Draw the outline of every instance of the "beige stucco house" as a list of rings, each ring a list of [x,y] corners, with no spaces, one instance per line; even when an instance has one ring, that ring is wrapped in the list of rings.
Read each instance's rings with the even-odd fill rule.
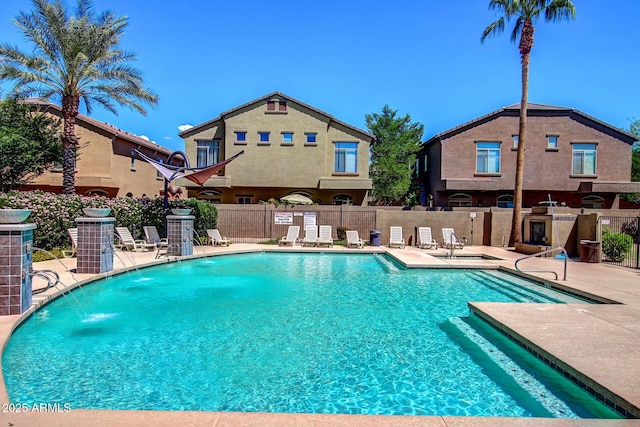
[[[279,92],[274,92],[222,113],[217,117],[178,134],[185,140],[185,149],[192,166],[201,167],[217,163],[244,150],[244,154],[226,166],[218,175],[211,178],[201,188],[186,180],[178,180],[179,185],[187,187],[189,196],[221,203],[253,204],[293,194],[301,194],[320,204],[333,204],[352,203],[357,205],[366,204],[372,182],[369,178],[369,149],[373,135],[341,121],[324,112]]]
[[[549,197],[559,205],[577,208],[619,208],[619,193],[640,192],[640,183],[631,182],[631,162],[632,146],[637,138],[628,132],[610,125],[575,109],[539,104],[529,104],[527,116],[527,135],[524,172],[523,207],[531,207],[547,202]],[[484,206],[513,207],[513,197],[518,139],[520,104],[515,104],[498,110],[443,132],[426,141],[419,155],[418,165],[425,196],[422,201],[435,207]]]
[[[128,195],[139,198],[143,195],[150,197],[159,196],[164,190],[164,180],[157,173],[156,169],[144,161],[132,156],[132,149],[137,149],[152,158],[165,162],[172,152],[168,149],[110,125],[81,114],[76,118],[76,133],[80,139],[76,162],[76,174],[75,181],[76,193],[84,195],[98,195],[110,197],[124,197]],[[58,193],[62,192],[62,169],[61,164],[44,173],[22,189],[27,190],[39,189],[50,192]],[[61,118],[61,106],[41,100],[32,99],[27,102],[39,105],[41,112]]]

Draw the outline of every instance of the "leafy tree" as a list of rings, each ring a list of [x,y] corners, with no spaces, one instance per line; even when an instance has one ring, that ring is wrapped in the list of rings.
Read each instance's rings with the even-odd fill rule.
[[[388,105],[384,105],[381,114],[373,113],[365,116],[368,129],[374,134],[375,138],[371,145],[371,175],[373,182],[373,196],[379,203],[387,205],[394,201],[407,195],[410,189],[417,152],[420,150],[424,127],[421,123],[411,123],[411,118],[409,114],[403,117],[397,117],[397,110],[390,109]]]
[[[46,100],[53,98],[60,99],[64,124],[62,137],[63,153],[63,191],[66,195],[75,193],[75,157],[78,141],[75,131],[75,123],[79,110],[80,99],[84,102],[87,113],[91,114],[92,104],[96,103],[117,115],[114,103],[132,108],[146,115],[140,103],[157,104],[157,96],[144,87],[140,71],[128,64],[137,58],[134,54],[120,50],[118,46],[127,24],[127,17],[118,17],[108,11],[96,16],[92,11],[92,0],[78,0],[75,14],[71,14],[60,0],[33,0],[34,10],[30,12],[20,12],[14,22],[23,34],[34,46],[30,52],[21,51],[18,47],[5,44],[0,45],[0,81],[12,81],[14,85],[12,95],[19,98],[36,96]]]
[[[631,179],[632,182],[640,182],[640,142],[636,141],[632,148],[632,156]],[[640,193],[629,193],[625,194],[621,194],[621,198],[636,204],[640,204]],[[640,120],[633,119],[630,125],[629,131],[640,138]]]
[[[55,118],[36,112],[36,106],[17,102],[13,100],[0,101],[0,190],[5,192],[26,184],[56,162],[61,160],[61,145],[59,141],[58,132],[61,123]]]
[[[503,15],[485,29],[481,37],[482,43],[487,37],[501,34],[505,28],[505,22],[515,17],[515,23],[511,35],[511,40],[514,44],[519,38],[519,49],[521,57],[521,76],[522,86],[519,125],[519,136],[514,193],[514,206],[509,242],[510,247],[522,241],[521,229],[522,215],[522,197],[524,173],[524,157],[526,138],[526,133],[528,98],[528,82],[530,54],[534,41],[534,22],[543,13],[546,22],[556,22],[575,18],[575,8],[571,0],[490,0],[488,9],[497,11]]]

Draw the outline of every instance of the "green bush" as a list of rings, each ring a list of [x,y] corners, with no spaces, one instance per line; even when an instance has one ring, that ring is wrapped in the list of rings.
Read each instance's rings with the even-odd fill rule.
[[[155,225],[161,235],[166,235],[166,215],[170,212],[164,210],[162,198],[143,198],[139,199],[129,198],[120,198],[110,199],[102,197],[88,197],[76,195],[66,195],[47,193],[40,191],[16,192],[0,193],[0,207],[19,208],[31,209],[31,214],[27,221],[35,223],[37,227],[34,231],[34,246],[43,249],[50,251],[55,248],[71,247],[71,243],[67,233],[67,229],[76,227],[75,218],[86,216],[82,212],[83,207],[110,207],[112,211],[111,216],[115,217],[115,226],[124,226],[135,231],[134,238],[144,238],[143,225]],[[206,235],[206,228],[215,228],[217,223],[217,210],[213,204],[193,199],[171,201],[168,208],[192,208],[195,217],[194,226],[200,236]]]
[[[631,248],[633,244],[633,239],[628,234],[613,232],[606,228],[603,229],[602,248],[603,252],[610,261],[617,262],[623,261],[625,255]]]
[[[337,239],[341,241],[346,241],[346,231],[351,230],[351,228],[344,226],[338,226],[336,230],[337,232]]]

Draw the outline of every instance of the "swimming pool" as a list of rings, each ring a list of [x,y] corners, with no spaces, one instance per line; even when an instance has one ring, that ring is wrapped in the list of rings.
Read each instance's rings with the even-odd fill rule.
[[[184,410],[431,415],[618,417],[612,411],[477,319],[469,318],[468,301],[546,301],[567,298],[514,286],[510,277],[494,271],[462,270],[404,270],[382,255],[290,254],[261,253],[224,256],[169,264],[127,273],[86,287],[43,308],[16,330],[3,355],[3,369],[10,400],[15,403],[68,403],[72,408]],[[507,375],[504,370],[517,371],[517,375]],[[523,384],[537,381],[533,389]],[[546,395],[542,400],[531,395]]]

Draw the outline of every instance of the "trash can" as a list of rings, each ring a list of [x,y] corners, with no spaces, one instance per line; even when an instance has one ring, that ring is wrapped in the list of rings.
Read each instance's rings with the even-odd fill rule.
[[[381,244],[381,240],[382,232],[379,230],[370,230],[370,245],[373,246],[380,246]]]
[[[600,242],[592,240],[580,240],[580,258],[581,262],[594,263],[599,263],[599,258]]]

